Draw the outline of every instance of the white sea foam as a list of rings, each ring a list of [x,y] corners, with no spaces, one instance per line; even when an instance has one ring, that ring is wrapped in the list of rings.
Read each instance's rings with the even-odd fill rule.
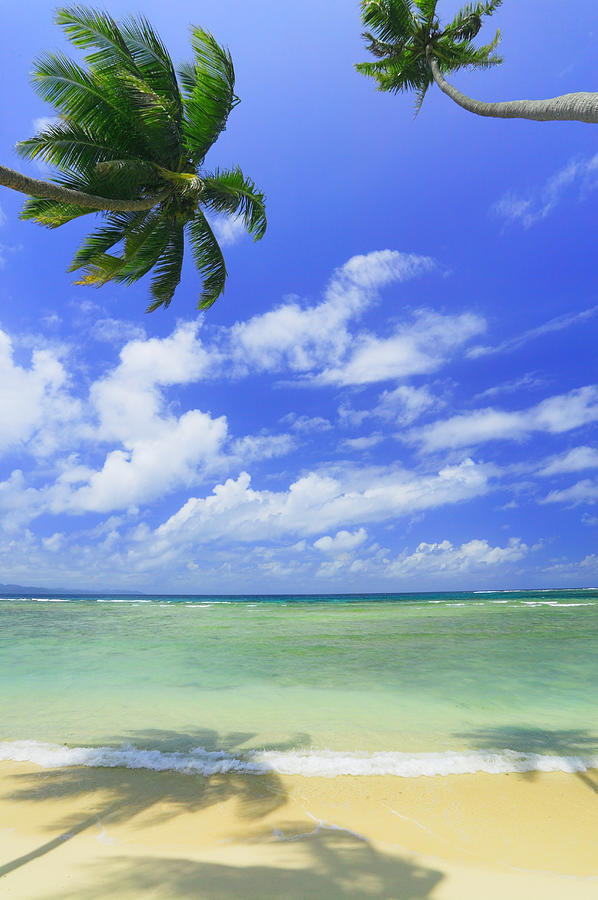
[[[565,603],[558,601],[523,601],[523,605],[531,607],[546,606],[561,608],[587,606],[594,606],[595,604],[591,602],[569,603]]]
[[[32,598],[37,602],[53,602],[58,603],[67,602],[71,602],[71,599],[67,598]]]
[[[141,599],[132,597],[130,598],[97,598],[95,602],[102,603],[120,603],[133,604],[148,603],[152,603],[153,601],[149,599]]]
[[[28,762],[47,768],[79,766],[98,767],[122,767],[158,771],[169,771],[207,776],[231,773],[257,774],[274,773],[290,775],[333,777],[341,775],[391,775],[406,778],[429,776],[483,773],[494,774],[536,772],[556,772],[575,773],[598,767],[598,757],[563,756],[526,753],[509,749],[456,752],[418,753],[390,752],[359,753],[332,751],[250,751],[237,755],[224,751],[207,750],[201,747],[185,752],[171,752],[137,748],[128,744],[117,747],[70,747],[30,741],[0,742],[0,761]]]

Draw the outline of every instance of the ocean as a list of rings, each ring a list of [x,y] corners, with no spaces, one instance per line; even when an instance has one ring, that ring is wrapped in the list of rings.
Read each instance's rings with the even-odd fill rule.
[[[0,678],[1,684],[0,759],[28,761],[44,766],[118,766],[205,774],[235,772],[313,775],[386,774],[408,777],[476,772],[582,771],[598,765],[598,589],[576,590],[417,594],[294,596],[230,596],[57,595],[0,597]]]

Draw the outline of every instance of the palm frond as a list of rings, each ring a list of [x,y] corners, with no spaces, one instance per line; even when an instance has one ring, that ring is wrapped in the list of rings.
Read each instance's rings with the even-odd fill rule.
[[[107,216],[105,224],[87,236],[75,255],[68,271],[73,272],[90,264],[96,258],[107,252],[124,239],[127,228],[144,220],[149,215],[145,212],[114,214]]]
[[[141,78],[159,95],[172,104],[179,127],[182,123],[183,107],[175,69],[171,58],[164,44],[147,19],[143,15],[135,18],[131,17],[121,26],[121,32]]]
[[[93,235],[90,247],[88,241],[82,245],[71,266],[71,271],[80,268],[84,268],[84,274],[77,284],[101,286],[111,280],[121,283],[130,284],[140,279],[156,264],[168,244],[172,228],[171,218],[165,214],[163,209],[158,207],[145,214],[144,218],[115,224],[111,236],[107,230],[102,234],[95,234],[97,251],[93,253],[94,247]],[[106,251],[121,241],[125,241],[121,256],[110,255]],[[103,241],[108,242],[113,237],[117,238],[103,250],[102,245]]]
[[[228,50],[220,46],[211,34],[198,27],[192,27],[191,32],[191,40],[195,56],[195,78],[192,80],[189,67],[185,67],[181,76],[184,93],[184,117],[183,124],[184,144],[188,155],[194,165],[199,165],[214,142],[225,127],[229,113],[238,100],[234,94],[235,75],[232,60]]]
[[[145,312],[152,312],[161,306],[165,309],[169,306],[175,291],[180,281],[184,254],[184,222],[177,221],[171,229],[167,246],[154,267],[155,274],[151,284],[151,294],[154,299],[147,308]]]
[[[143,132],[132,113],[131,102],[120,79],[107,76],[100,78],[92,72],[82,68],[61,53],[44,55],[35,60],[32,81],[35,90],[44,101],[54,106],[65,120],[75,122],[101,143],[107,142],[114,148],[113,156],[123,157],[151,153],[152,149]]]
[[[149,199],[152,209],[120,213],[91,209],[103,217],[76,252],[69,270],[82,273],[79,283],[99,286],[109,281],[130,284],[154,269],[149,310],[168,306],[181,277],[186,225],[195,261],[204,281],[199,306],[208,309],[225,288],[226,270],[223,254],[202,209],[238,216],[257,241],[266,230],[265,197],[238,167],[203,174],[199,168],[211,146],[225,127],[229,113],[238,100],[234,93],[235,73],[230,53],[207,31],[193,26],[190,35],[195,59],[179,68],[180,86],[168,50],[143,15],[118,22],[107,13],[75,4],[58,9],[57,20],[73,44],[86,52],[82,66],[62,53],[46,54],[35,60],[32,82],[39,96],[55,108],[58,118],[18,145],[18,152],[27,159],[40,159],[57,168],[52,180],[60,186],[127,207]],[[52,228],[91,211],[72,204],[65,190],[65,202],[31,197],[26,202],[21,216]],[[395,25],[406,15],[413,20],[413,0],[377,0]],[[373,37],[380,57],[384,56],[383,37]]]
[[[117,65],[133,68],[134,63],[117,23],[108,13],[77,5],[58,9],[55,20],[57,24],[62,26],[69,40],[76,46],[85,49],[92,47],[97,48],[99,52],[86,56],[86,60],[90,66],[100,70],[111,68]]]
[[[432,24],[436,15],[436,8],[438,0],[414,0],[415,5],[420,11],[424,22],[428,25]]]
[[[363,23],[372,28],[373,33],[365,32],[366,46],[377,59],[355,65],[358,71],[377,80],[378,90],[392,92],[413,91],[416,96],[415,113],[419,112],[427,91],[434,81],[427,53],[432,52],[442,72],[447,73],[466,67],[485,68],[501,63],[502,58],[493,52],[499,40],[499,32],[491,44],[476,48],[471,42],[481,28],[483,16],[490,15],[501,5],[502,0],[468,3],[443,31],[436,16],[437,0],[410,0],[409,4],[399,0],[363,0],[362,7]]]
[[[361,7],[363,25],[377,36],[379,40],[392,43],[402,39],[406,40],[412,35],[416,22],[412,0],[362,0]]]
[[[227,273],[223,254],[208,222],[201,210],[197,210],[195,217],[189,223],[189,234],[192,251],[196,267],[203,277],[203,288],[198,305],[198,309],[208,309],[224,291]]]
[[[208,208],[220,213],[227,213],[234,216],[240,216],[248,232],[254,235],[256,241],[262,238],[266,230],[267,225],[264,194],[257,189],[253,181],[245,177],[239,167],[228,170],[216,169],[213,173],[204,175],[204,186],[202,201]]]
[[[90,209],[79,207],[59,201],[45,198],[27,197],[20,214],[20,218],[24,220],[31,220],[50,229],[57,228],[78,217],[90,213]]]
[[[91,169],[100,162],[111,159],[114,153],[114,147],[106,141],[99,142],[88,130],[70,120],[47,124],[37,135],[17,143],[16,148],[20,156],[27,159],[41,159],[55,167],[85,171]]]
[[[450,37],[455,40],[472,40],[480,32],[483,22],[483,17],[492,15],[492,13],[502,5],[502,0],[491,0],[487,2],[467,3],[457,14],[451,23],[443,29],[443,34]]]
[[[152,148],[152,159],[161,160],[164,164],[176,167],[180,161],[182,126],[177,105],[157,93],[141,78],[129,73],[123,73],[120,77],[121,83],[128,88],[128,98],[131,104],[134,118],[142,128],[147,142]]]

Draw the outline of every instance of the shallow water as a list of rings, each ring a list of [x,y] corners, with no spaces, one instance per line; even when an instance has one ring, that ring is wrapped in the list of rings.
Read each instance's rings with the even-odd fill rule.
[[[0,673],[3,701],[0,758],[44,758],[50,766],[58,752],[39,743],[85,748],[87,758],[64,757],[62,764],[142,764],[156,768],[209,769],[209,765],[329,774],[344,770],[419,774],[430,771],[514,771],[544,768],[586,767],[598,760],[598,590],[579,591],[259,598],[87,596],[0,599]],[[118,748],[125,742],[128,756],[98,756],[97,747]],[[155,751],[158,755],[142,757],[138,751]],[[205,751],[221,754],[208,760]]]

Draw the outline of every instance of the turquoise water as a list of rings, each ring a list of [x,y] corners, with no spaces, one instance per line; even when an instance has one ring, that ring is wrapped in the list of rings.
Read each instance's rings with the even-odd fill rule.
[[[391,762],[447,754],[450,759],[512,751],[525,755],[530,769],[546,756],[589,761],[598,756],[598,590],[573,591],[310,597],[211,597],[71,596],[0,598],[0,672],[3,708],[0,729],[0,756],[32,758],[43,743],[83,748],[128,748],[129,761],[136,752],[153,751],[165,764],[212,752],[219,759],[255,759],[258,749],[306,771],[315,760],[353,758]]]

